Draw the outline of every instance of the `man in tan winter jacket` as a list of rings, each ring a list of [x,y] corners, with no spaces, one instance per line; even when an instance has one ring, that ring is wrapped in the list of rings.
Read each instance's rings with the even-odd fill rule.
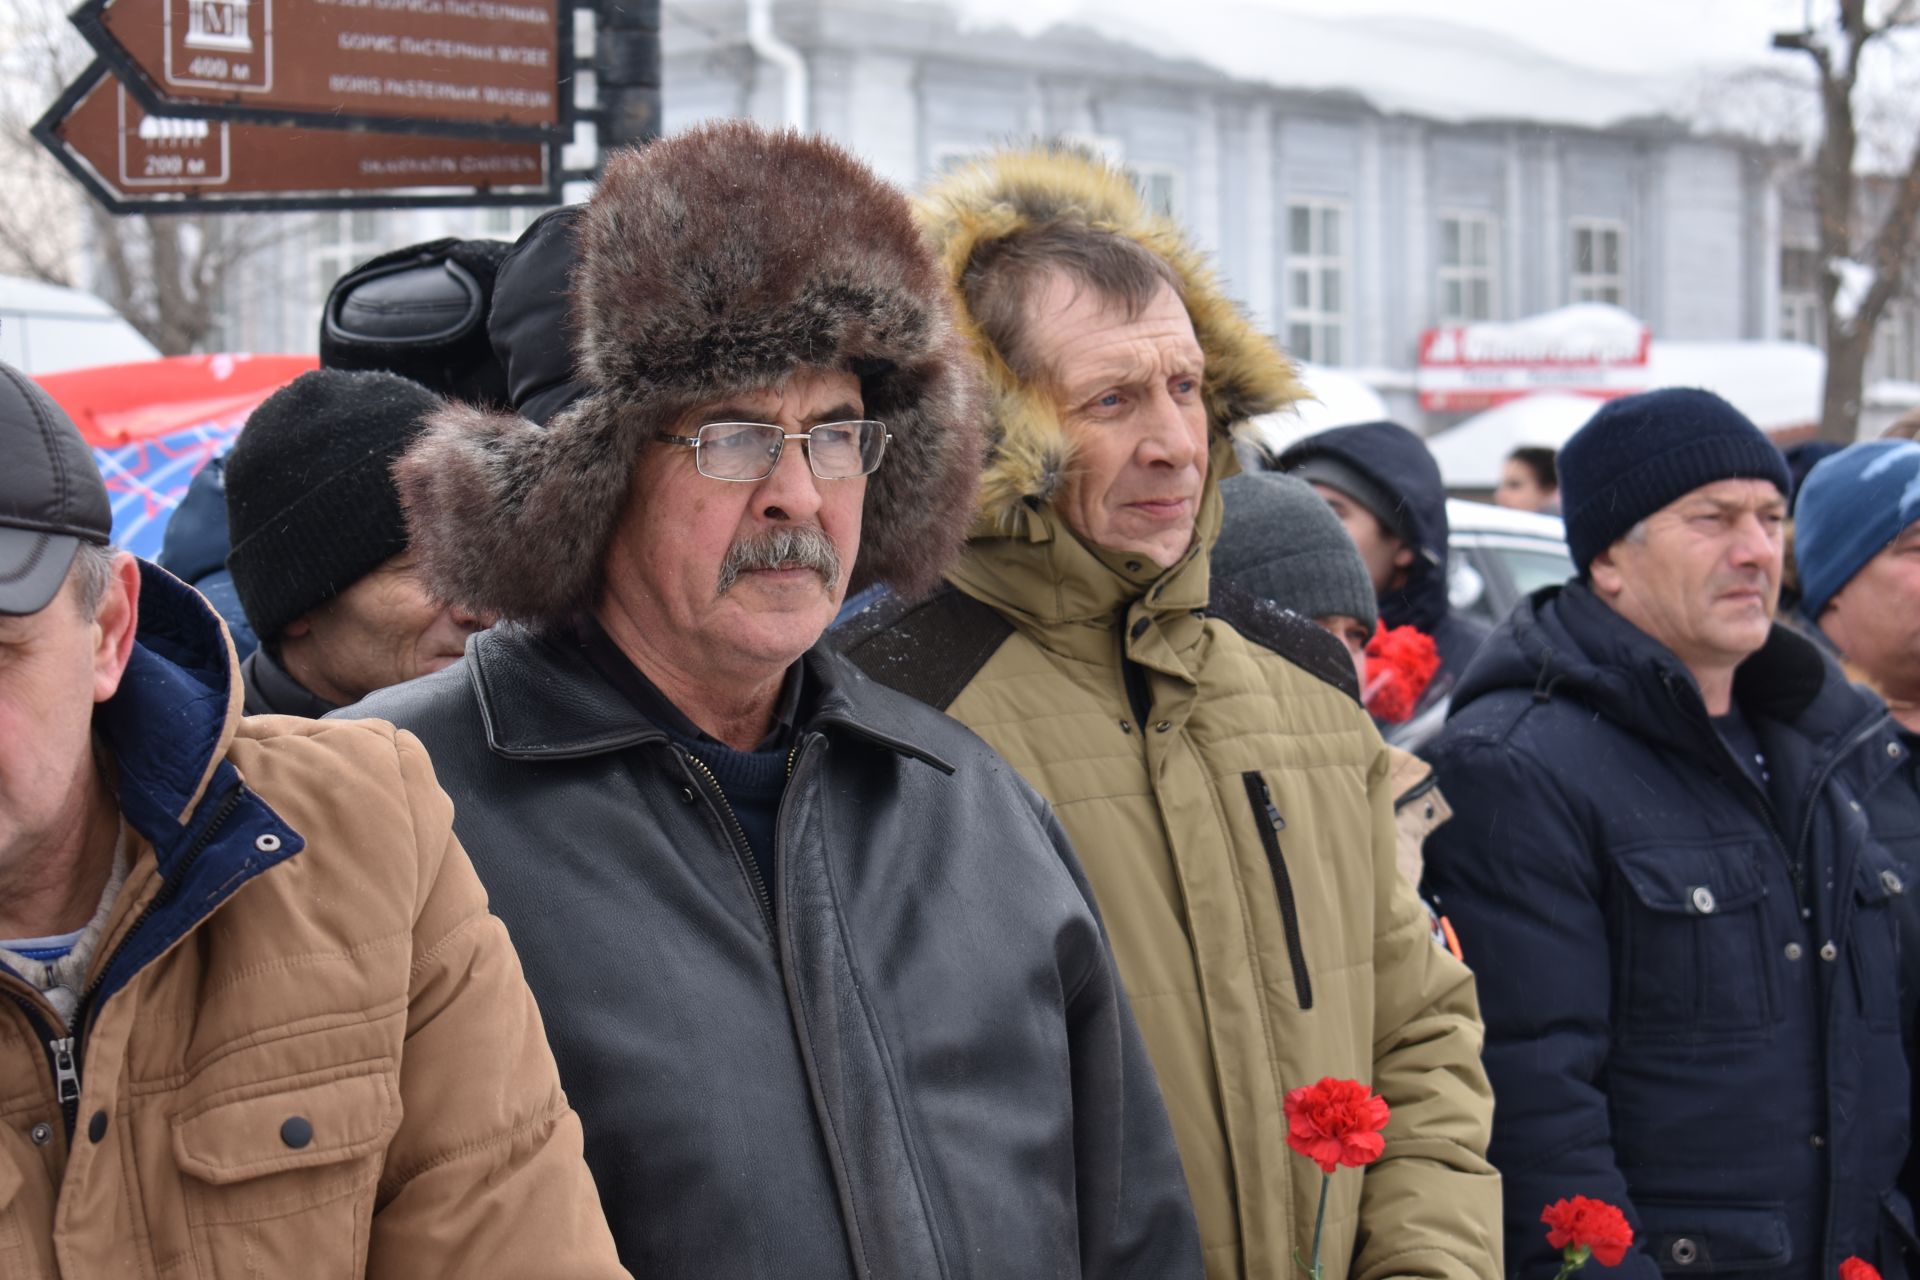
[[[0,368],[0,765],[0,1275],[8,1280],[275,1277],[592,1277],[623,1277],[582,1153],[582,1141],[516,958],[451,830],[451,808],[416,741],[385,726],[242,717],[237,661],[213,608],[174,578],[106,545],[112,521],[106,491],[79,434],[52,401],[12,367]]]
[[[1389,756],[1358,701],[1352,660],[1313,624],[1210,580],[1208,552],[1222,521],[1218,480],[1234,470],[1230,427],[1301,396],[1284,357],[1244,319],[1170,223],[1148,216],[1125,175],[1071,151],[1001,153],[947,178],[924,198],[921,214],[958,289],[993,390],[993,445],[970,545],[944,590],[923,601],[885,600],[844,624],[842,645],[871,675],[944,708],[995,746],[1054,806],[1086,868],[1168,1104],[1198,1217],[1209,1277],[1290,1277],[1311,1246],[1321,1173],[1286,1146],[1285,1093],[1330,1075],[1370,1083],[1393,1107],[1381,1160],[1334,1176],[1322,1260],[1327,1277],[1488,1277],[1500,1274],[1499,1180],[1484,1158],[1493,1106],[1479,1058],[1481,1031],[1470,973],[1432,941],[1427,913],[1397,870]]]

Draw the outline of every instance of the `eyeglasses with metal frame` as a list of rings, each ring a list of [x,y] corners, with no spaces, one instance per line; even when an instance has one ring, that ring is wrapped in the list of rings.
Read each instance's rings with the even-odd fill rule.
[[[754,482],[767,478],[777,466],[787,441],[802,441],[812,474],[823,480],[853,478],[873,473],[878,467],[891,436],[882,422],[869,419],[819,423],[803,433],[789,433],[778,425],[748,422],[720,422],[704,424],[693,436],[662,432],[655,435],[659,441],[694,449],[697,471],[708,478],[733,482]]]

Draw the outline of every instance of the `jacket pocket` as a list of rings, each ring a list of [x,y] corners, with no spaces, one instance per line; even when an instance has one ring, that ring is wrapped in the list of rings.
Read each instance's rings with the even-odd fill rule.
[[[1897,864],[1884,849],[1872,842],[1863,845],[1856,861],[1854,915],[1846,942],[1860,1016],[1871,1030],[1892,1033],[1900,1030],[1902,949],[1898,913],[1913,909],[1904,901],[1907,889],[1905,869]]]
[[[390,1061],[380,1060],[228,1089],[191,1105],[172,1120],[172,1150],[183,1179],[189,1232],[199,1275],[228,1280],[295,1274],[319,1280],[363,1274],[374,1199],[386,1149],[401,1119],[398,1083]]]
[[[1790,1263],[1793,1251],[1784,1207],[1778,1204],[1721,1204],[1653,1201],[1642,1199],[1635,1201],[1648,1249],[1661,1271],[1671,1274],[1703,1274],[1769,1270]]]
[[[1764,906],[1767,895],[1751,842],[1666,844],[1615,851],[1613,863],[1627,891],[1618,927],[1616,1021],[1624,1033],[1643,1032],[1688,1039],[1723,1038],[1730,1034],[1759,1034],[1773,1022],[1772,964]]]
[[[1247,771],[1242,777],[1253,813],[1253,819],[1269,864],[1278,900],[1294,984],[1301,1009],[1312,1009],[1313,997],[1293,885],[1284,857],[1280,837],[1286,826],[1284,819],[1273,802],[1268,784],[1258,771]]]

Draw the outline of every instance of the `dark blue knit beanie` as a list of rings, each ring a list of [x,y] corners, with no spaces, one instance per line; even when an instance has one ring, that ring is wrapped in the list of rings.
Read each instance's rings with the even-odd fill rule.
[[[1792,482],[1784,456],[1750,420],[1714,393],[1696,389],[1663,389],[1613,400],[1601,408],[1565,445],[1558,456],[1562,506],[1570,551],[1581,575],[1585,575],[1593,559],[1644,519],[1697,488],[1728,479],[1770,480],[1785,496]]]

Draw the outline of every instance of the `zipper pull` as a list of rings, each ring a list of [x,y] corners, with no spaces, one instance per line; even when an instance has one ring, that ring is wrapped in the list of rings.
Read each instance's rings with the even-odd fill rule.
[[[1263,777],[1259,777],[1259,787],[1262,799],[1265,805],[1267,815],[1273,829],[1276,833],[1286,830],[1287,824],[1278,810],[1272,798],[1269,786]]]
[[[57,1096],[62,1106],[70,1109],[77,1107],[80,1094],[80,1079],[76,1054],[76,1039],[71,1036],[47,1042],[54,1064]]]

